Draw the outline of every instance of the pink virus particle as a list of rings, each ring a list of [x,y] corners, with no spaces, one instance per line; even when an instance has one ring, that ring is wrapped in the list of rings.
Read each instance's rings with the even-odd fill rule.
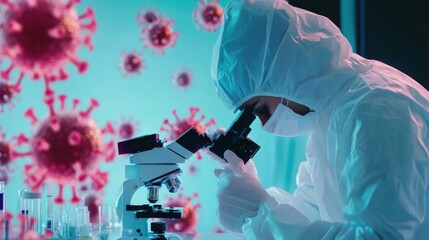
[[[56,80],[64,80],[68,78],[68,74],[65,70],[65,65],[70,62],[74,64],[80,73],[86,72],[88,66],[87,62],[81,60],[75,55],[81,45],[85,45],[92,51],[91,35],[96,31],[96,23],[93,10],[89,7],[83,14],[78,15],[75,10],[75,6],[81,0],[71,0],[66,3],[62,1],[50,0],[19,0],[15,1],[7,0],[1,0],[0,5],[3,9],[4,20],[0,23],[0,54],[10,59],[10,65],[6,70],[0,71],[1,76],[9,80],[11,71],[16,68],[20,70],[19,79],[23,78],[27,73],[33,79],[44,78],[47,84]]]
[[[34,160],[32,164],[25,164],[24,169],[25,178],[24,181],[33,191],[37,191],[47,182],[55,183],[59,185],[59,192],[54,201],[58,204],[63,204],[65,201],[63,197],[63,190],[64,186],[70,186],[72,191],[71,203],[79,203],[81,199],[78,195],[76,190],[80,183],[90,178],[94,190],[100,190],[108,183],[108,173],[99,170],[99,166],[102,159],[108,162],[114,161],[116,153],[113,139],[105,144],[104,137],[108,134],[114,135],[115,130],[110,122],[101,130],[90,116],[91,112],[100,105],[95,99],[91,99],[89,108],[78,112],[77,107],[80,101],[74,98],[72,109],[66,109],[66,95],[59,95],[60,105],[60,109],[56,110],[54,106],[55,100],[55,96],[53,92],[46,95],[44,101],[49,109],[49,114],[45,119],[39,120],[36,116],[32,107],[25,112],[25,117],[29,118],[33,126],[36,126],[35,131],[31,138],[27,138],[30,149],[29,153]]]
[[[99,206],[101,206],[102,202],[102,196],[95,193],[90,193],[92,194],[87,195],[84,200],[84,205],[87,206],[90,214],[90,222],[93,223],[98,223],[99,221]]]
[[[130,52],[122,51],[121,56],[119,64],[119,70],[122,71],[124,76],[126,77],[132,75],[140,75],[142,69],[145,68],[144,62],[141,56],[138,52],[132,51],[134,52]]]
[[[9,180],[9,174],[7,169],[2,167],[0,167],[0,182],[5,182],[3,183],[7,184]]]
[[[168,20],[164,18],[161,18],[149,26],[142,28],[141,32],[144,36],[140,39],[144,42],[144,48],[152,48],[153,54],[158,55],[164,55],[166,47],[174,47],[177,39],[179,35],[179,32],[173,30],[172,26],[175,22],[172,20]]]
[[[212,117],[207,123],[203,123],[206,117],[205,115],[201,115],[198,119],[197,115],[200,111],[200,109],[196,107],[190,107],[189,110],[190,115],[185,118],[180,118],[178,115],[176,110],[173,110],[172,113],[175,119],[175,123],[171,123],[169,119],[165,119],[162,126],[161,126],[160,130],[165,132],[169,135],[164,139],[167,141],[173,141],[179,137],[189,129],[193,127],[201,134],[205,132],[208,127],[215,125],[215,121]],[[196,156],[198,160],[202,159],[201,154],[197,151]]]
[[[0,221],[2,224],[0,224],[0,233],[4,233],[5,231],[5,227],[6,227],[4,223],[5,220],[8,220],[9,222],[10,223],[10,222],[13,218],[13,214],[9,212],[5,211],[4,214],[0,215]],[[8,226],[10,229],[10,225]]]
[[[228,231],[221,227],[217,226],[215,227],[213,227],[212,232],[215,233],[224,233],[228,232]]]
[[[117,134],[119,139],[122,140],[129,139],[135,136],[136,133],[138,129],[139,121],[137,121],[130,117],[131,118],[125,119],[123,116],[121,120],[121,121],[116,129],[117,129]]]
[[[195,164],[192,164],[188,166],[188,170],[189,174],[195,174],[197,172],[197,168]]]
[[[194,234],[198,233],[196,228],[199,220],[198,215],[198,211],[201,207],[201,203],[192,203],[194,199],[198,197],[198,193],[195,193],[191,196],[186,197],[180,192],[177,197],[168,197],[166,202],[163,205],[167,207],[175,207],[182,208],[182,218],[176,219],[163,219],[167,225],[167,232],[195,233]]]
[[[201,29],[202,27],[205,31],[212,32],[217,31],[218,26],[222,23],[223,12],[223,8],[219,5],[218,0],[212,0],[210,1],[202,0],[198,2],[198,7],[194,10],[193,14],[193,18],[196,25],[197,29]]]
[[[23,214],[17,214],[17,218],[19,222],[18,226],[13,225],[13,219],[14,217],[12,213],[8,212],[6,212],[4,216],[0,216],[0,221],[2,224],[0,224],[0,233],[4,233],[6,230],[8,231],[9,235],[9,239],[13,239],[34,240],[41,240],[49,238],[51,236],[44,235],[40,236],[37,232],[30,230],[26,230],[26,226],[29,228],[33,228],[33,227],[35,223],[35,219],[33,218],[28,219],[26,224],[25,218]],[[8,221],[7,230],[5,225],[6,224],[3,224],[5,220],[6,220]]]
[[[185,89],[189,87],[191,85],[193,76],[192,75],[191,71],[187,69],[182,69],[173,76],[172,79],[173,86],[174,86],[181,89]]]
[[[25,157],[31,155],[28,153],[24,152],[20,152],[16,150],[16,147],[20,147],[21,145],[26,143],[28,140],[23,133],[18,136],[16,136],[12,137],[12,140],[7,140],[6,137],[6,133],[2,130],[1,126],[0,128],[0,168],[4,170],[9,171],[10,169],[10,164],[17,159],[21,157]]]
[[[146,27],[152,24],[153,24],[160,19],[161,19],[161,17],[158,13],[153,10],[149,8],[143,8],[141,9],[140,9],[136,17],[137,22],[139,26],[144,27]]]
[[[10,84],[7,80],[3,80],[1,76],[0,77],[0,112],[1,114],[4,110],[4,106],[6,105],[10,105],[9,106],[10,111],[14,106],[13,102],[12,101],[14,97],[14,95],[20,93],[21,89],[20,84],[21,86],[22,78],[19,78],[17,82],[14,84]]]

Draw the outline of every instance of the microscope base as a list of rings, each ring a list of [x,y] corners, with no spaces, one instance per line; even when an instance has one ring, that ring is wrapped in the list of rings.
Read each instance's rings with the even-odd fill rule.
[[[166,233],[165,236],[165,238],[160,238],[155,236],[147,237],[121,237],[117,239],[119,240],[163,240],[161,239],[168,240],[181,240],[183,239],[179,236],[172,233]]]

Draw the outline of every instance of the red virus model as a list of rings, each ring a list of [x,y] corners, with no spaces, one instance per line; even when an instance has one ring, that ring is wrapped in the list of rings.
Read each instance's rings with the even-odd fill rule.
[[[189,109],[190,115],[185,118],[179,118],[176,110],[172,111],[176,122],[172,123],[167,119],[164,120],[163,125],[160,129],[160,131],[167,132],[168,136],[164,139],[167,141],[172,141],[176,139],[184,133],[190,128],[193,127],[201,134],[205,132],[208,127],[215,125],[215,121],[212,117],[206,124],[202,122],[206,119],[205,115],[201,115],[199,119],[195,117],[200,111],[200,109],[196,107],[190,107]],[[202,159],[201,153],[197,152],[196,155],[198,160]]]
[[[6,140],[6,134],[3,132],[1,126],[0,128],[0,170],[2,170],[0,175],[4,178],[8,178],[7,174],[10,170],[10,164],[15,160],[21,157],[29,156],[30,154],[29,153],[25,153],[19,152],[15,149],[15,146],[20,147],[22,144],[27,142],[27,138],[22,134],[18,136],[14,136],[10,141]]]
[[[131,118],[125,119],[123,116],[121,122],[117,128],[118,135],[117,137],[121,140],[129,139],[133,137],[134,137],[135,133],[136,135],[138,124],[139,126],[139,122]]]
[[[6,212],[4,216],[4,219],[1,215],[0,218],[0,222],[3,224],[0,224],[0,233],[3,233],[2,234],[6,231],[8,231],[9,238],[7,239],[13,239],[34,240],[39,240],[48,239],[46,238],[50,236],[40,236],[37,232],[30,230],[25,230],[25,225],[26,227],[24,215],[20,214],[16,214],[19,222],[19,226],[13,226],[12,223],[14,217],[12,213]],[[35,222],[33,218],[31,218],[27,223],[27,227],[29,228],[33,228]],[[8,221],[7,230],[4,223],[4,222],[6,220]]]
[[[167,225],[167,231],[170,232],[195,233],[194,234],[198,233],[196,228],[198,223],[198,211],[201,206],[200,203],[193,204],[192,202],[199,194],[195,193],[190,197],[186,197],[180,192],[176,198],[170,197],[166,200],[168,201],[162,205],[168,207],[178,207],[182,208],[182,218],[178,219],[163,219]]]
[[[99,222],[99,206],[101,206],[102,202],[102,196],[95,193],[91,193],[86,196],[84,201],[84,205],[87,206],[90,213],[90,222],[95,224]]]
[[[189,87],[191,85],[192,81],[192,75],[191,71],[186,69],[182,69],[172,77],[172,80],[173,86],[183,89],[185,89]]]
[[[124,76],[136,75],[140,75],[140,71],[145,67],[144,62],[142,58],[139,53],[135,52],[131,52],[129,53],[124,51],[121,53],[121,57],[119,65],[119,69],[122,71]]]
[[[148,8],[141,8],[136,17],[137,22],[139,26],[144,27],[146,27],[154,23],[160,19],[161,17],[160,15],[153,10]]]
[[[193,15],[194,21],[196,25],[197,29],[203,28],[204,30],[209,31],[216,31],[219,25],[221,24],[223,15],[223,8],[219,5],[218,0],[206,1],[202,1],[202,0],[198,2],[198,7],[194,9]]]
[[[179,33],[173,30],[172,26],[175,22],[172,20],[167,20],[164,18],[160,18],[152,24],[142,28],[141,32],[144,36],[140,39],[145,43],[143,48],[152,48],[152,52],[157,55],[161,55],[165,54],[165,49],[168,47],[174,47]]]
[[[10,58],[10,66],[5,70],[0,72],[3,78],[9,79],[10,73],[14,68],[18,68],[20,72],[19,78],[21,79],[25,74],[29,74],[33,80],[43,77],[47,83],[57,80],[63,80],[69,78],[64,68],[67,63],[72,62],[82,74],[88,67],[87,63],[78,59],[76,55],[77,50],[81,45],[85,45],[92,51],[91,36],[96,30],[96,23],[93,10],[89,8],[81,15],[77,15],[74,6],[81,0],[71,0],[66,3],[62,1],[54,0],[19,0],[15,1],[7,0],[0,0],[0,7],[5,7],[3,20],[0,24],[0,55]],[[87,30],[90,33],[82,37],[83,30]]]
[[[37,118],[32,108],[26,111],[25,116],[31,120],[32,125],[37,125],[34,134],[31,138],[27,138],[30,148],[29,153],[34,160],[33,164],[26,164],[24,167],[24,172],[26,176],[24,182],[34,191],[39,190],[47,180],[59,185],[59,192],[55,202],[60,204],[64,203],[63,192],[63,188],[66,184],[71,187],[73,195],[71,199],[71,203],[78,203],[80,199],[77,194],[76,189],[78,185],[88,179],[92,179],[93,189],[100,190],[107,184],[108,178],[108,172],[103,172],[98,169],[100,160],[104,158],[108,162],[112,161],[116,155],[115,151],[114,142],[110,141],[106,144],[103,139],[104,135],[109,134],[114,134],[114,130],[111,123],[107,123],[105,128],[100,129],[94,120],[90,118],[91,111],[99,105],[95,99],[91,99],[91,103],[88,109],[83,111],[77,111],[76,109],[79,103],[78,99],[73,99],[73,109],[67,110],[65,106],[66,95],[61,95],[58,97],[60,101],[60,110],[56,111],[54,107],[55,96],[53,92],[45,96],[45,103],[49,108],[50,115],[41,121]]]
[[[192,164],[188,166],[188,170],[189,174],[195,174],[197,172],[197,168],[195,164]]]
[[[226,232],[228,231],[223,228],[218,226],[214,226],[216,227],[213,227],[212,232],[215,233],[228,233]]]
[[[0,167],[0,182],[5,182],[3,183],[7,184],[9,180],[9,177],[8,170],[2,167]]]
[[[9,84],[7,80],[3,80],[1,76],[0,77],[0,112],[1,114],[4,110],[4,106],[8,104],[10,109],[11,109],[15,106],[14,105],[12,101],[14,97],[15,94],[17,94],[21,91],[20,84],[21,84],[22,78],[18,79],[17,83],[13,84]]]

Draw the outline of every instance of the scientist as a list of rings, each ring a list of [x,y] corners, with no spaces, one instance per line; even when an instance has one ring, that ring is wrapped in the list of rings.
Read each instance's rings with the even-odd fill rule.
[[[293,194],[277,188],[264,189],[260,184],[255,171],[248,171],[234,153],[227,151],[225,157],[231,165],[214,171],[219,178],[218,201],[218,218],[225,228],[242,234],[247,239],[429,239],[428,187],[429,177],[429,93],[409,76],[383,63],[363,58],[353,53],[349,43],[334,24],[325,17],[291,6],[284,0],[233,0],[225,7],[224,20],[213,53],[212,72],[217,94],[227,107],[235,111],[249,107],[261,121],[263,129],[272,134],[283,136],[296,136],[309,133],[305,161],[298,167],[297,188]]]

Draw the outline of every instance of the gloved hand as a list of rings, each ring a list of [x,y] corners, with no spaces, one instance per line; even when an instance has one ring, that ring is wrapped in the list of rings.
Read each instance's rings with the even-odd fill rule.
[[[228,169],[233,172],[237,171],[240,172],[240,170],[238,169],[234,169],[234,167],[239,167],[239,165],[233,165],[231,169],[231,166],[223,159],[222,159],[215,154],[208,149],[210,148],[206,148],[202,150],[205,154],[220,164],[223,169]],[[219,128],[209,128],[206,133],[209,138],[213,141],[213,140],[217,139],[218,136],[222,134],[226,131],[226,129],[221,127],[217,127]],[[249,159],[247,163],[245,165],[243,164],[247,172],[253,176],[257,179],[258,179],[258,173],[256,168],[252,159]],[[243,161],[240,162],[243,163]]]
[[[220,223],[227,229],[238,233],[242,232],[241,228],[246,218],[256,216],[260,206],[263,202],[269,199],[274,200],[261,185],[256,177],[247,172],[242,159],[238,158],[236,154],[229,150],[227,150],[224,155],[225,159],[228,161],[228,165],[223,169],[215,169],[215,174],[219,179],[217,195],[218,203],[218,207],[217,211]]]

